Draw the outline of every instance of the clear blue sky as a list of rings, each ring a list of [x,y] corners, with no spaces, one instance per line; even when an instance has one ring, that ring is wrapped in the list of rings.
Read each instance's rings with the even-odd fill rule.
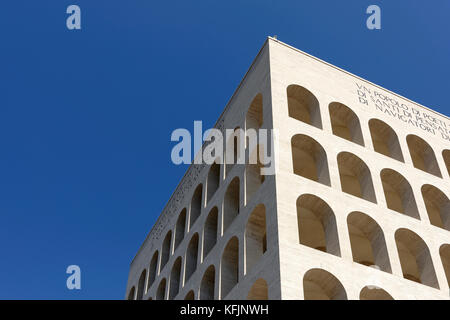
[[[319,1],[241,0],[237,1],[63,0],[4,0],[0,13],[0,298],[41,299],[120,299],[124,298],[129,264],[187,167],[173,165],[170,160],[170,133],[177,128],[192,128],[194,120],[204,120],[204,127],[212,126],[268,35],[277,35],[280,40],[447,115],[450,115],[450,31],[450,4],[449,0]],[[365,10],[369,4],[379,4],[382,10],[382,31],[369,31],[365,26]],[[71,4],[80,5],[82,12],[82,31],[66,30],[66,7]],[[82,290],[67,291],[65,268],[71,264],[80,265],[82,272]]]

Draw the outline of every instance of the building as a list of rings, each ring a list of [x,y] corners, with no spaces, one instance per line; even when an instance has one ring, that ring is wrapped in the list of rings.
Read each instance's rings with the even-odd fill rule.
[[[400,299],[449,299],[450,273],[450,119],[445,116],[358,77],[272,38],[268,38],[217,122],[215,128],[275,128],[278,133],[278,142],[275,146],[276,175],[259,176],[258,165],[205,164],[191,165],[131,263],[126,293],[128,299]]]

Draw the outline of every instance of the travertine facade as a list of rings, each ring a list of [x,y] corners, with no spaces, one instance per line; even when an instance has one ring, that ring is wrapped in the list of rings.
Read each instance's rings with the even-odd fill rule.
[[[132,299],[419,299],[449,299],[450,269],[450,119],[431,110],[269,37],[216,124],[217,129],[275,128],[279,143],[275,144],[276,174],[262,177],[251,165],[191,165],[130,265],[126,297]],[[247,157],[253,150],[246,150]]]

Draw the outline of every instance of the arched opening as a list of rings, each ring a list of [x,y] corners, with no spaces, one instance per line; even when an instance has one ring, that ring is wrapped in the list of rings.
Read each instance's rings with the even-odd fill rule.
[[[444,150],[442,153],[443,158],[446,166],[447,168],[448,173],[450,176],[450,150]]]
[[[149,272],[147,284],[147,290],[148,292],[150,288],[154,282],[154,281],[156,278],[158,272],[157,268],[158,262],[158,251],[157,251],[153,254],[149,267]]]
[[[376,198],[371,175],[369,168],[360,158],[348,152],[340,152],[337,157],[339,171],[342,191],[357,197],[376,203]]]
[[[347,140],[358,144],[364,147],[364,142],[359,119],[355,113],[349,108],[343,104],[338,102],[334,102],[329,105],[329,110],[333,134]]]
[[[262,94],[258,93],[255,97],[251,103],[246,116],[246,130],[250,129],[254,129],[256,130],[260,128],[263,122],[263,99]]]
[[[380,120],[376,119],[371,119],[369,122],[369,127],[371,134],[373,145],[375,151],[384,155],[390,157],[399,161],[404,162],[404,160],[399,142],[398,137],[394,130],[388,125],[384,122]]]
[[[255,282],[248,293],[247,300],[268,300],[268,287],[267,283],[264,279],[260,278],[255,281]]]
[[[340,256],[340,249],[336,221],[335,216],[332,210],[325,201],[312,194],[304,194],[297,198],[297,212],[299,239],[300,244],[325,252],[338,256]]]
[[[321,183],[330,186],[330,180],[326,152],[320,144],[309,136],[299,134],[292,137],[291,142],[293,162],[293,173]]]
[[[185,300],[195,300],[194,293],[194,291],[190,290],[186,295],[184,299]]]
[[[245,233],[245,247],[246,269],[246,273],[250,272],[251,268],[255,265],[267,250],[266,223],[266,212],[264,204],[258,204],[253,211],[250,216],[246,226]]]
[[[392,296],[389,293],[382,289],[374,286],[366,286],[361,290],[360,295],[360,300],[394,300]]]
[[[221,264],[221,295],[222,299],[226,297],[229,292],[235,287],[239,280],[239,242],[237,237],[232,237],[229,241],[226,246],[222,255]]]
[[[212,164],[208,174],[207,183],[207,201],[209,202],[217,190],[219,186],[220,182],[220,165],[216,162]]]
[[[141,274],[138,283],[138,287],[136,300],[142,300],[143,298],[144,293],[145,289],[146,271],[146,269],[144,269]]]
[[[192,227],[200,215],[201,214],[202,204],[202,191],[203,187],[201,183],[195,190],[195,191],[192,198],[190,209],[190,228],[193,228]]]
[[[199,238],[198,233],[195,233],[191,239],[188,246],[186,254],[186,265],[185,278],[185,282],[187,282],[195,271],[197,267],[198,255],[198,248]]]
[[[160,271],[161,269],[162,271],[166,264],[169,259],[171,252],[171,245],[172,231],[169,231],[164,239],[162,247],[161,262]]]
[[[442,177],[434,152],[430,145],[426,141],[419,137],[415,135],[407,135],[407,142],[410,154],[414,167],[421,170],[439,177]]]
[[[439,289],[437,280],[433,264],[429,250],[425,242],[415,233],[407,229],[398,229],[395,234],[396,243],[404,278],[435,288]]]
[[[249,202],[252,196],[256,193],[259,188],[263,183],[265,179],[265,176],[261,174],[261,169],[264,167],[260,158],[260,155],[263,154],[262,145],[257,145],[257,147],[253,150],[252,154],[249,159],[249,163],[246,167],[246,203],[250,203]]]
[[[200,290],[200,300],[214,300],[215,275],[215,267],[212,265],[208,267],[208,268],[205,272],[201,281]]]
[[[446,276],[449,288],[450,288],[450,244],[445,244],[441,246],[439,251],[441,259]]]
[[[204,228],[203,247],[203,257],[205,258],[209,253],[215,245],[217,241],[218,221],[218,211],[217,207],[213,207],[215,208],[212,208],[206,220]]]
[[[238,177],[235,177],[230,183],[225,194],[224,200],[223,223],[223,234],[234,220],[239,213],[240,203],[240,182]]]
[[[295,119],[303,122],[318,128],[322,129],[322,123],[321,119],[319,103],[317,99],[310,91],[303,87],[296,85],[291,85],[287,87],[288,110],[289,116]]]
[[[165,297],[166,289],[166,278],[162,279],[157,289],[156,296],[155,300],[163,300],[167,297]]]
[[[225,148],[225,164],[226,162],[225,170],[225,174],[228,176],[235,164],[239,163],[241,164],[245,163],[245,134],[244,130],[239,127],[236,127],[231,135],[226,137],[227,140]]]
[[[184,208],[179,215],[179,216],[176,223],[175,234],[175,249],[178,248],[179,245],[182,241],[184,239],[186,222],[186,208]]]
[[[173,300],[178,293],[179,291],[180,284],[181,266],[181,261],[182,263],[181,257],[178,257],[174,263],[171,272],[170,276],[169,295],[169,300]]]
[[[395,171],[390,169],[383,169],[380,174],[381,179],[385,196],[387,207],[390,209],[409,216],[420,220],[419,214],[413,191],[409,183],[402,175]]]
[[[311,269],[305,273],[303,280],[304,300],[347,300],[347,295],[344,288],[340,282],[335,276],[328,272],[324,270],[320,269]]]
[[[126,299],[130,300],[134,300],[135,296],[135,287],[133,286],[130,290],[128,296],[128,298]]]
[[[374,219],[363,213],[359,212],[353,212],[348,215],[347,221],[351,246],[354,261],[367,266],[372,266],[386,272],[391,272],[391,267],[384,235],[383,231]]]
[[[423,185],[421,189],[423,198],[431,224],[433,225],[450,231],[450,201],[446,195],[441,191],[437,188],[431,185],[425,184],[427,185]]]

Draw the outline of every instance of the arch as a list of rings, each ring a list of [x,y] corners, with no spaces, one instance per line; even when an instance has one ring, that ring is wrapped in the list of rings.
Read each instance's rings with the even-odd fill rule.
[[[213,207],[215,208],[212,208],[206,220],[204,228],[203,243],[203,257],[205,258],[215,245],[217,241],[218,221],[218,211],[217,207]]]
[[[235,177],[230,183],[225,194],[223,208],[223,234],[234,220],[239,213],[240,203],[240,182],[238,177]]]
[[[262,278],[260,278],[255,281],[250,290],[247,297],[247,300],[268,300],[268,287],[267,282]]]
[[[287,88],[288,112],[290,117],[308,124],[318,128],[322,130],[322,121],[321,119],[319,103],[317,99],[310,91],[305,88],[298,85],[289,85]]]
[[[166,278],[163,278],[160,283],[157,289],[155,300],[164,300],[167,298],[165,297],[166,291]]]
[[[200,300],[214,300],[215,276],[215,269],[214,265],[212,265],[208,267],[208,268],[205,272],[201,281],[200,288]]]
[[[226,134],[225,159],[225,172],[226,176],[228,176],[235,164],[241,164],[245,163],[245,139],[246,135],[243,129],[236,127],[231,135]],[[228,131],[229,129],[225,130]]]
[[[192,227],[200,215],[201,214],[202,204],[202,195],[203,185],[199,184],[195,190],[191,201],[190,210],[190,228],[193,228]]]
[[[251,129],[258,129],[262,126],[263,120],[263,97],[261,93],[258,93],[254,98],[251,103],[246,115],[246,130]]]
[[[376,221],[364,213],[358,212],[353,212],[348,215],[347,220],[348,227],[353,259],[356,262],[368,266],[372,266],[383,271],[391,273],[391,267],[384,235],[382,230]]]
[[[300,244],[308,246],[315,249],[335,255],[340,257],[340,249],[337,229],[336,220],[334,213],[327,203],[315,195],[309,194],[304,194],[297,198],[297,217],[299,237]]]
[[[340,152],[337,157],[339,171],[342,191],[357,197],[376,203],[376,198],[371,175],[369,168],[360,158],[353,154],[348,152]]]
[[[403,274],[404,278],[427,285],[434,288],[439,289],[439,287],[430,253],[426,243],[415,233],[407,229],[397,229],[395,233],[395,238]]]
[[[442,155],[447,169],[449,176],[450,174],[450,150],[443,150]]]
[[[221,259],[221,299],[225,298],[230,291],[235,287],[239,280],[239,241],[237,237],[232,237],[228,242],[223,252]]]
[[[246,174],[245,178],[246,188],[246,203],[249,203],[250,199],[256,192],[265,180],[265,176],[261,174],[261,169],[264,167],[260,158],[261,155],[264,154],[262,145],[257,145],[250,156],[249,160],[249,164],[247,164],[245,174]]]
[[[419,212],[417,206],[413,191],[409,183],[402,175],[395,171],[391,169],[383,169],[380,174],[382,184],[387,206],[390,209],[409,216],[420,220]]]
[[[181,269],[182,261],[181,257],[178,257],[175,261],[172,267],[170,278],[169,283],[170,281],[169,290],[169,300],[173,300],[175,298],[179,291],[180,283]]]
[[[135,298],[135,288],[134,286],[130,289],[127,300],[134,300]]]
[[[190,290],[186,295],[184,299],[185,300],[195,300],[195,298],[194,291],[192,290]]]
[[[176,250],[184,238],[186,225],[186,208],[184,208],[180,213],[176,223],[175,232],[175,248]]]
[[[315,140],[308,136],[300,134],[293,136],[291,140],[292,155],[293,159],[293,173],[320,183],[330,186],[330,180],[327,157],[326,153],[322,146]]]
[[[158,273],[157,267],[158,263],[158,256],[159,254],[157,250],[153,255],[149,266],[147,285],[147,290],[148,292],[150,288],[154,282]]]
[[[207,183],[206,190],[207,188],[207,201],[209,204],[209,202],[219,187],[220,183],[220,165],[216,162],[214,162],[211,166],[208,174]]]
[[[388,125],[384,122],[378,119],[371,119],[369,122],[369,127],[373,144],[374,150],[377,152],[402,162],[404,162],[404,160],[399,142],[398,137],[394,130]]]
[[[450,244],[443,244],[440,248],[439,252],[444,270],[447,280],[449,288],[450,288]]]
[[[431,224],[433,225],[450,231],[450,200],[442,191],[435,187],[428,184],[422,186],[421,190],[423,198],[430,221]]]
[[[360,300],[394,300],[392,296],[387,292],[383,289],[378,287],[372,286],[366,286],[361,290],[360,295]]]
[[[415,135],[410,134],[406,137],[410,154],[414,167],[438,177],[442,177],[435,155],[433,150],[427,142],[421,138]]]
[[[322,269],[311,269],[305,273],[303,280],[304,300],[347,300],[347,295],[345,290],[341,283],[335,276],[328,272]]]
[[[329,106],[329,110],[333,134],[342,138],[360,145],[364,147],[364,142],[359,119],[355,112],[345,105],[341,103],[337,102],[332,102]]]
[[[147,271],[144,269],[141,274],[139,278],[138,284],[138,288],[137,293],[136,300],[142,300],[145,292],[145,283]]]
[[[246,273],[248,273],[252,268],[259,260],[267,250],[266,225],[266,212],[264,204],[260,204],[255,207],[248,220],[245,231],[245,251]]]
[[[195,271],[197,267],[198,255],[198,248],[199,238],[198,233],[195,233],[192,237],[189,243],[186,254],[186,265],[185,278],[185,282],[187,282]]]
[[[172,232],[173,231],[169,230],[166,235],[163,242],[162,248],[161,259],[161,263],[160,270],[164,270],[163,269],[168,261],[171,253],[171,244]]]

